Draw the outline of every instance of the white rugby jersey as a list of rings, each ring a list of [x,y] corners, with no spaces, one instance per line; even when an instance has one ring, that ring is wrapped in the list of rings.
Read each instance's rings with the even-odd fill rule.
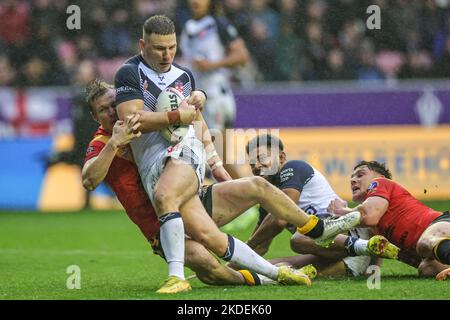
[[[183,59],[194,75],[199,87],[207,89],[208,95],[212,97],[229,90],[229,86],[230,71],[226,68],[222,68],[206,72],[198,72],[192,63],[192,59],[199,58],[206,59],[213,62],[222,60],[226,55],[227,46],[231,42],[239,37],[237,30],[226,18],[222,17],[218,18],[210,16],[206,16],[198,20],[191,19],[187,21],[180,37],[180,45]]]
[[[328,217],[331,215],[327,212],[327,208],[332,200],[340,198],[333,190],[324,176],[307,162],[299,160],[293,160],[285,163],[285,164],[277,176],[274,182],[275,186],[282,190],[285,189],[296,189],[301,193],[297,206],[308,214],[312,214],[322,218]],[[260,208],[259,224],[261,223],[267,214],[267,210]],[[294,233],[296,228],[290,225],[287,227],[290,232]]]
[[[299,160],[287,161],[276,178],[275,185],[280,189],[297,189],[301,194],[297,206],[308,214],[312,214],[322,218],[326,218],[333,215],[328,213],[327,209],[331,201],[335,199],[341,199],[334,191],[324,176],[307,162]],[[368,228],[356,228],[349,231],[347,235],[355,236],[364,239],[369,239],[371,233]],[[261,224],[267,214],[266,210],[260,207],[259,212],[259,219],[258,224]],[[292,233],[296,233],[296,227],[289,223],[286,229]]]
[[[139,99],[144,100],[144,110],[155,112],[157,99],[162,90],[168,87],[173,87],[180,91],[186,98],[195,88],[195,82],[192,73],[188,70],[173,63],[170,70],[164,73],[159,73],[153,70],[145,61],[141,55],[137,55],[127,60],[124,64],[117,72],[115,76],[116,104],[135,99]],[[168,141],[162,137],[159,131],[153,131],[142,135],[130,143],[134,158],[138,167],[139,172],[142,177],[146,175],[160,153],[165,151],[170,145]],[[195,136],[195,132],[192,125],[186,137]]]
[[[339,197],[333,190],[324,176],[317,170],[305,161],[293,160],[294,161],[289,161],[284,165],[279,174],[279,182],[278,186],[281,190],[290,188],[298,190],[301,193],[299,201],[297,205],[308,214],[320,215],[328,214],[327,209],[331,201]]]

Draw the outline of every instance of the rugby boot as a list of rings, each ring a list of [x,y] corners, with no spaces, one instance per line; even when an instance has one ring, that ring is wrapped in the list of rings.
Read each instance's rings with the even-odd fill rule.
[[[155,292],[162,294],[172,294],[189,291],[193,289],[192,288],[187,280],[183,280],[175,276],[169,276],[164,282],[162,286]]]
[[[370,254],[371,255],[383,258],[394,259],[398,259],[398,254],[401,249],[391,243],[384,237],[380,235],[375,235],[369,239],[367,247]]]
[[[316,268],[311,264],[304,266],[298,269],[298,271],[303,273],[305,274],[312,280],[316,278],[317,274],[318,273]]]
[[[310,278],[304,273],[299,270],[296,270],[290,267],[286,266],[281,266],[278,273],[277,280],[280,284],[287,285],[296,285],[294,284],[302,285],[311,286],[312,283]]]
[[[360,223],[361,215],[359,211],[355,211],[347,214],[338,218],[333,218],[323,219],[324,225],[324,230],[321,236],[317,238],[313,238],[316,244],[326,248],[330,246],[334,241],[335,237],[339,234],[347,232],[351,229],[355,227]]]

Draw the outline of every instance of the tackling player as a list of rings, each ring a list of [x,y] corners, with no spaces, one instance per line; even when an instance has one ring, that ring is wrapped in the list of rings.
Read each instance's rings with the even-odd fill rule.
[[[370,237],[372,233],[368,228],[350,229],[349,236],[339,235],[331,246],[326,248],[317,245],[309,238],[296,231],[296,227],[272,212],[268,214],[263,205],[260,209],[260,219],[252,237],[246,242],[259,253],[264,254],[275,236],[279,234],[285,228],[295,235],[291,238],[291,247],[296,252],[304,254],[312,254],[320,258],[299,256],[277,259],[273,262],[287,262],[292,265],[299,266],[312,263],[321,271],[325,268],[336,274],[349,274],[355,276],[364,274],[371,261],[371,256],[395,258],[399,249],[388,243],[386,239],[380,236]],[[248,142],[246,150],[249,156],[253,174],[264,178],[286,194],[299,208],[308,213],[323,218],[331,217],[327,210],[329,203],[338,197],[322,174],[305,161],[295,160],[288,161],[286,155],[282,141],[273,135],[259,135]],[[214,194],[214,199],[218,207],[227,208],[242,204],[238,196],[246,189],[225,188],[227,182],[210,186]],[[218,219],[213,215],[214,220]]]
[[[336,214],[342,215],[355,210],[360,211],[362,215],[361,226],[376,227],[380,233],[400,248],[399,260],[414,267],[418,268],[419,274],[423,276],[435,276],[437,280],[445,280],[450,274],[450,212],[440,213],[424,205],[400,185],[392,180],[391,172],[382,164],[376,161],[361,161],[355,167],[351,177],[352,200],[359,204],[356,208],[350,209],[337,200],[330,205],[330,210]]]
[[[135,133],[139,128],[139,115],[129,118],[126,123],[118,120],[115,108],[115,92],[112,86],[99,80],[95,80],[88,85],[86,99],[93,117],[100,125],[86,152],[85,161],[82,172],[83,185],[87,190],[92,190],[104,180],[109,184],[123,206],[130,219],[135,223],[152,246],[154,252],[164,257],[163,251],[159,243],[159,237],[160,225],[154,209],[142,184],[128,144],[133,139],[140,136],[141,132]],[[252,282],[244,280],[250,276],[255,280],[253,284],[261,284],[268,279],[245,270],[238,272],[222,265],[200,244],[192,240],[186,239],[186,265],[196,273],[199,279],[208,284],[252,284]]]

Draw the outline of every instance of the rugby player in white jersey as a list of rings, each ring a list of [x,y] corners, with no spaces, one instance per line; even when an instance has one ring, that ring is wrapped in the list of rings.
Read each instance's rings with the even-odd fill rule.
[[[185,229],[192,238],[223,259],[234,263],[284,284],[310,284],[310,279],[304,274],[290,268],[274,266],[258,255],[243,242],[220,231],[206,212],[198,196],[204,175],[205,159],[204,154],[206,149],[206,160],[212,171],[215,178],[219,181],[229,180],[230,176],[226,172],[210,138],[199,141],[192,126],[183,140],[173,147],[157,130],[163,127],[174,124],[189,124],[196,119],[200,119],[204,132],[208,131],[203,119],[194,112],[189,112],[189,106],[183,106],[175,111],[165,112],[156,112],[156,100],[160,92],[167,87],[173,87],[179,90],[187,99],[183,102],[201,109],[206,101],[206,94],[195,90],[195,82],[191,72],[173,63],[177,47],[175,27],[172,21],[164,16],[152,16],[143,25],[143,38],[139,40],[141,53],[127,60],[116,74],[115,81],[117,110],[119,119],[125,120],[136,113],[140,113],[141,131],[142,135],[131,142],[131,148],[144,186],[154,206],[161,225],[160,238],[169,268],[169,277],[158,291],[160,293],[173,293],[191,290],[190,284],[184,278],[184,243]],[[299,209],[291,219],[297,227],[307,225],[311,235],[320,241],[335,236],[336,229],[359,223],[359,212],[344,216],[338,223],[330,224],[328,228],[321,220],[314,219]]]
[[[208,99],[203,115],[208,127],[221,132],[222,137],[226,137],[224,129],[232,127],[235,119],[236,105],[230,82],[232,68],[245,64],[249,59],[249,53],[243,40],[239,35],[235,27],[224,17],[216,17],[214,14],[217,1],[211,0],[188,0],[187,4],[193,18],[187,21],[182,31],[180,39],[180,45],[183,61],[192,71],[198,85],[207,91]],[[226,163],[225,167],[233,178],[238,178],[239,174],[236,165]]]
[[[272,262],[286,262],[297,267],[312,263],[317,267],[322,274],[331,275],[341,275],[346,274],[354,276],[363,275],[371,262],[371,257],[397,258],[398,248],[388,242],[384,237],[378,236],[371,237],[372,233],[370,229],[366,228],[351,229],[348,235],[339,235],[331,246],[327,248],[316,245],[313,240],[301,234],[306,230],[296,231],[296,227],[281,219],[276,215],[267,213],[266,208],[260,208],[260,219],[254,233],[247,243],[261,255],[266,253],[273,238],[286,228],[294,234],[291,240],[291,247],[295,252],[303,254],[311,254],[315,256],[297,256],[272,260]],[[327,210],[330,203],[336,199],[343,201],[333,190],[326,179],[320,172],[305,161],[297,160],[287,160],[282,141],[273,135],[260,135],[249,141],[247,147],[253,174],[257,176],[262,176],[286,194],[306,213],[323,218],[331,217]],[[216,203],[219,207],[226,207],[223,199],[230,199],[230,190],[220,189],[220,184],[213,186]],[[271,148],[274,144],[278,148]],[[268,170],[273,171],[267,175]]]

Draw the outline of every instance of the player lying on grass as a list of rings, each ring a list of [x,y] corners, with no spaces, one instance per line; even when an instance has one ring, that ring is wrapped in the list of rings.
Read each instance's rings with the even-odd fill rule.
[[[93,116],[101,125],[94,140],[90,144],[86,156],[86,161],[83,171],[83,185],[90,190],[96,187],[102,180],[106,180],[115,192],[132,220],[137,224],[149,240],[154,238],[157,232],[158,226],[152,206],[142,187],[136,167],[132,160],[128,147],[118,148],[138,136],[132,133],[139,127],[138,116],[128,119],[126,123],[120,121],[116,123],[117,117],[114,105],[114,90],[104,82],[96,81],[91,84],[88,95],[88,99]],[[250,202],[241,213],[253,205],[258,200],[283,218],[293,222],[301,212],[285,195],[262,179],[255,177],[246,181],[254,181],[253,193],[257,198]],[[316,226],[321,228],[321,232],[315,231],[320,235],[334,236],[346,228],[351,228],[357,221],[353,215],[350,219],[325,223],[321,221],[316,221]],[[210,258],[210,263],[214,267],[206,269],[210,272],[220,268],[218,262]],[[198,273],[206,270],[201,268],[207,264],[199,264],[197,269],[187,260],[191,268]],[[269,199],[260,199],[261,194],[267,194]],[[202,254],[196,253],[192,258],[200,258]],[[226,223],[224,218],[218,225]],[[304,282],[309,285],[309,278]],[[111,133],[116,135],[111,138]],[[203,248],[205,252],[210,254]],[[198,276],[202,279],[202,275]]]
[[[400,248],[399,260],[405,263],[417,268],[420,275],[426,277],[434,277],[438,280],[444,280],[449,277],[450,271],[450,212],[440,213],[424,205],[400,185],[392,180],[391,172],[382,164],[376,161],[361,161],[355,167],[351,177],[352,200],[360,205],[352,209],[346,207],[340,200],[332,201],[329,210],[338,215],[343,215],[354,210],[360,210],[362,217],[360,226],[374,227],[390,241]]]
[[[261,207],[259,222],[252,236],[247,242],[257,252],[262,255],[266,253],[273,239],[285,228],[294,234],[291,240],[291,248],[302,255],[271,260],[274,263],[285,262],[293,266],[300,267],[312,263],[322,275],[349,275],[358,276],[364,274],[367,268],[371,263],[371,257],[397,258],[398,249],[381,236],[370,237],[373,233],[367,228],[350,229],[348,236],[339,234],[332,245],[328,249],[318,245],[311,239],[296,231],[295,227],[288,222],[268,212]],[[322,174],[305,161],[297,160],[287,160],[283,142],[278,137],[267,134],[252,138],[247,145],[246,151],[250,158],[251,168],[254,175],[263,177],[288,196],[304,211],[310,214],[325,218],[332,217],[327,211],[328,204],[338,197]],[[239,205],[246,206],[240,199],[245,189],[226,188],[227,182],[209,186],[208,189],[212,190],[214,203],[219,208],[234,208]],[[218,209],[213,214],[213,219],[219,221],[225,216],[229,217],[229,212]]]

